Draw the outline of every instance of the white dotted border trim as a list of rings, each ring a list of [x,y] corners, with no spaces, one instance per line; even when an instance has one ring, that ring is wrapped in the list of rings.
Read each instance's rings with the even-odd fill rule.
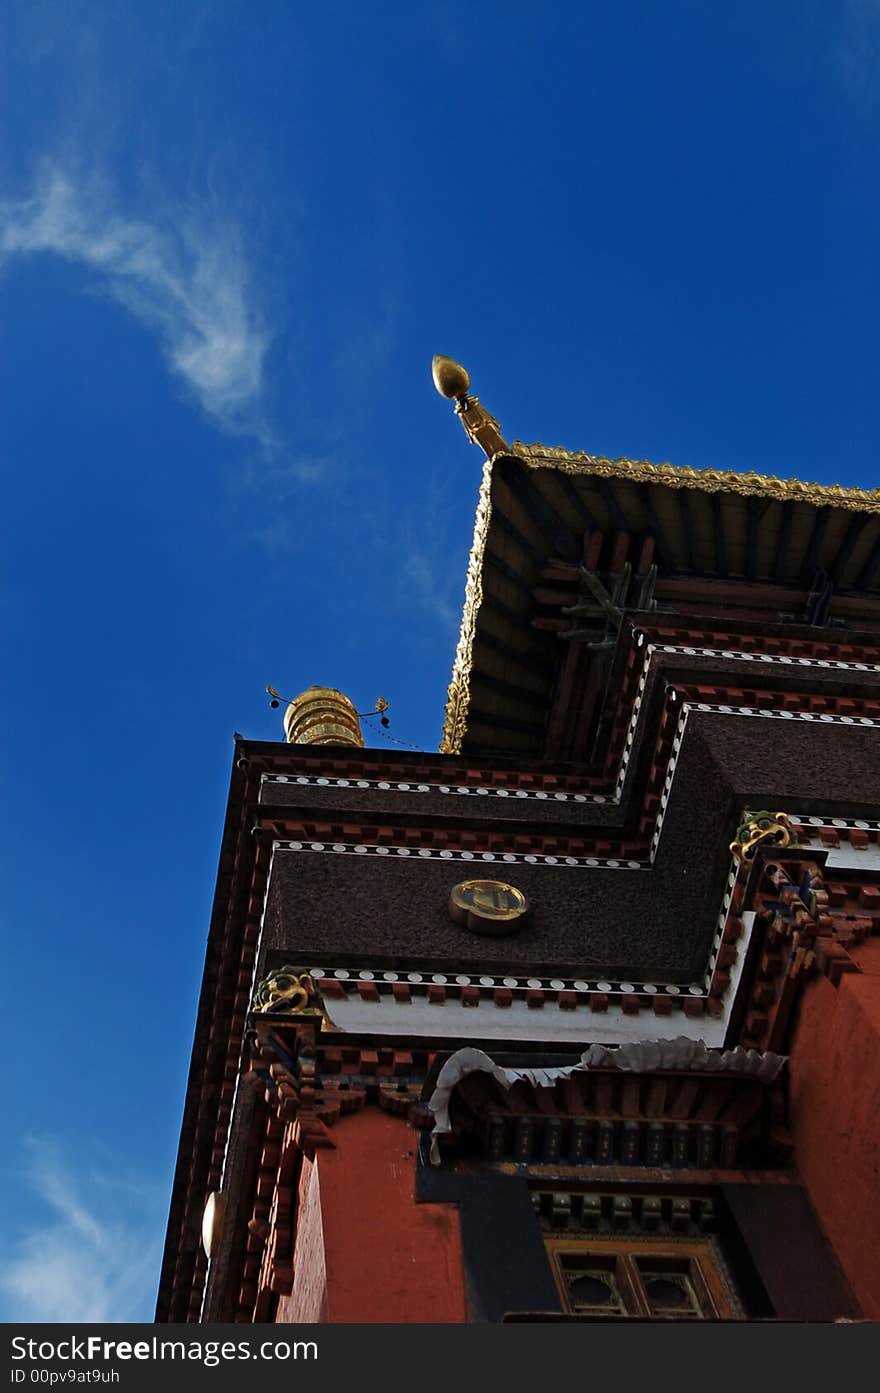
[[[572,868],[591,868],[645,870],[651,865],[647,860],[624,859],[528,853],[473,852],[468,850],[427,848],[364,844],[312,842],[278,840],[273,843],[274,849],[282,850],[324,852],[376,857],[394,856],[437,861],[462,861],[478,865],[487,863],[544,865],[561,866]]]
[[[262,781],[323,787],[370,789],[408,793],[438,793],[449,796],[509,798],[525,800],[614,806],[620,803],[653,658],[657,653],[721,658],[789,667],[809,667],[847,671],[880,672],[880,665],[837,660],[796,657],[738,650],[649,643],[645,645],[645,633],[636,630],[634,635],[637,647],[644,647],[644,661],[633,704],[614,792],[610,795],[526,789],[497,786],[431,783],[320,776],[262,774]],[[759,716],[773,716],[779,719],[801,719],[817,722],[872,726],[880,723],[870,718],[769,710],[702,703],[688,703],[696,710]]]
[[[617,801],[610,796],[484,786],[475,786],[419,783],[345,778],[262,774],[262,781],[293,784],[415,793],[440,793],[446,795],[478,797],[489,796],[502,798],[527,799],[535,801],[589,803],[605,804]]]
[[[487,989],[506,988],[523,995],[529,990],[541,990],[547,993],[571,992],[584,997],[597,993],[614,996],[666,994],[683,1002],[690,997],[705,997],[704,986],[698,982],[682,985],[674,984],[600,980],[593,982],[582,979],[523,977],[510,975],[460,974],[413,970],[408,972],[377,969],[335,968],[312,966],[308,970],[313,979],[332,978],[348,986],[356,986],[359,981],[375,983],[380,989],[384,986],[389,991],[394,983],[427,988],[435,984],[461,987],[474,985]]]
[[[688,718],[691,712],[780,720],[798,720],[815,724],[834,724],[880,729],[880,719],[844,716],[821,713],[797,712],[701,702],[683,702],[673,740],[647,859],[521,853],[475,852],[446,849],[376,846],[335,843],[329,849],[343,853],[374,855],[415,856],[428,859],[475,861],[614,869],[646,869],[653,865],[656,859]],[[286,782],[344,787],[367,787],[392,788],[386,780],[374,785],[365,780],[356,781],[302,776],[263,776]],[[826,819],[810,816],[804,825],[869,828],[876,825],[862,820]],[[429,791],[430,785],[397,784],[401,791]],[[282,843],[275,843],[293,850],[309,849],[303,842]],[[328,850],[326,843],[311,843],[311,850]],[[584,795],[575,795],[587,802]],[[462,787],[455,792],[467,791]]]
[[[701,982],[695,981],[685,988],[666,984],[599,981],[594,985],[582,980],[503,977],[467,977],[461,976],[383,973],[357,974],[361,980],[371,980],[448,983],[455,982],[462,986],[477,983],[487,987],[501,986],[586,993],[599,992],[615,995],[667,993],[673,995],[707,996],[731,907],[733,892],[739,867],[736,861],[732,860],[708,962]],[[648,869],[647,862],[604,861],[598,858],[544,857],[511,853],[502,854],[392,847],[379,847],[357,844],[287,841],[274,841],[273,851],[281,851],[394,856],[485,864],[492,862],[503,864],[517,863],[599,867],[614,869]],[[313,975],[332,976],[344,981],[353,975],[348,969],[315,969],[310,969]]]
[[[716,929],[704,977],[705,990],[708,992],[724,939],[724,933],[731,915],[732,902],[735,887],[740,870],[740,864],[732,858],[721,907],[716,920]],[[748,938],[741,952],[738,946],[737,957],[741,963],[744,959]]]
[[[823,827],[832,828],[838,831],[845,830],[862,830],[880,833],[880,820],[870,820],[821,816],[809,814],[800,814],[796,812],[787,813],[791,821],[801,826],[805,831],[812,827],[817,829]]]
[[[647,652],[675,653],[687,656],[704,656],[791,667],[816,667],[825,669],[870,672],[880,672],[880,664],[868,664],[844,660],[809,658],[742,650],[696,647],[680,645],[649,644]],[[645,635],[639,634],[637,640],[644,639]]]
[[[669,760],[667,764],[663,787],[661,792],[660,801],[649,850],[648,863],[653,865],[658,852],[660,839],[684,736],[684,732],[690,709],[690,703],[683,703],[672,744]]]
[[[810,722],[814,724],[832,724],[865,727],[880,727],[880,719],[864,717],[857,717],[825,713],[816,713],[796,711],[788,711],[776,708],[761,708],[697,702],[689,702],[688,707],[694,711],[782,720],[790,720]]]
[[[272,850],[327,852],[339,854],[415,857],[423,859],[477,863],[565,865],[572,868],[647,869],[649,863],[596,858],[543,856],[529,854],[458,851],[336,843],[276,841]],[[514,989],[539,988],[546,991],[572,991],[583,994],[597,992],[623,996],[631,993],[651,995],[662,991],[674,996],[682,995],[682,987],[666,984],[598,981],[594,985],[583,980],[522,978],[409,973],[405,975],[388,972],[380,974],[364,971],[357,974],[359,980],[369,980],[447,983],[466,985],[477,983],[485,987],[505,986]],[[732,858],[709,957],[701,982],[693,982],[684,990],[695,997],[708,995],[731,910],[734,890],[741,866]],[[791,819],[804,828],[833,827],[838,830],[858,829],[880,833],[880,820],[831,818],[790,812]],[[315,969],[313,975],[333,976],[345,981],[353,974],[347,969]],[[737,958],[742,964],[748,941],[738,948]],[[688,715],[685,709],[680,724],[681,730]]]
[[[691,701],[683,703],[668,763],[656,821],[650,845],[649,863],[653,864],[656,857],[679,756],[683,741],[685,725],[691,712],[782,720],[798,720],[814,724],[833,724],[866,728],[880,728],[880,719],[834,715],[826,713],[793,712],[772,708],[761,708]],[[875,825],[859,821],[847,822],[841,819],[817,818],[810,817],[809,825],[842,827],[849,826],[868,828]],[[796,818],[796,814],[790,812],[789,817]]]

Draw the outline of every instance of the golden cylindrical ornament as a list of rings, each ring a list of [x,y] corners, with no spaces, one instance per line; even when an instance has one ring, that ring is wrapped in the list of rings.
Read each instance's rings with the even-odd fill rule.
[[[350,700],[339,690],[313,685],[291,701],[284,715],[284,728],[288,743],[364,747],[364,742],[356,709]]]

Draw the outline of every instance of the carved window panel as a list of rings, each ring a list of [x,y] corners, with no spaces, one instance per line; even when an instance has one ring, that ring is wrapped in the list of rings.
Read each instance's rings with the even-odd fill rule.
[[[742,1319],[742,1312],[718,1245],[713,1239],[690,1238],[686,1239],[634,1239],[582,1241],[547,1239],[547,1248],[564,1308],[570,1314],[599,1318],[635,1317],[664,1320]]]

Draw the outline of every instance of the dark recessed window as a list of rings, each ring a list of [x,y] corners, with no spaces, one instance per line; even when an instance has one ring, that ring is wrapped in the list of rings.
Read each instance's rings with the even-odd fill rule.
[[[741,1313],[719,1250],[711,1239],[690,1238],[685,1240],[590,1240],[548,1239],[547,1248],[565,1309],[568,1313],[596,1317],[620,1317],[635,1316],[659,1319],[736,1319]]]

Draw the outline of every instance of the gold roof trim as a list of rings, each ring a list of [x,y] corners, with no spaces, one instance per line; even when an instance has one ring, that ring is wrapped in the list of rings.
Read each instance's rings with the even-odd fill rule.
[[[855,511],[880,513],[880,488],[869,490],[811,483],[748,472],[742,473],[654,463],[623,458],[611,459],[570,452],[560,447],[549,447],[539,443],[530,446],[515,440],[510,448],[511,454],[532,468],[556,467],[568,473],[625,478],[631,482],[663,484],[675,488],[690,488],[712,493],[725,492],[748,496],[758,495],[783,501],[803,502],[813,506],[834,506]]]
[[[476,513],[474,533],[467,569],[464,605],[459,636],[448,693],[440,753],[456,754],[460,752],[466,729],[470,694],[469,679],[477,615],[483,598],[482,581],[483,559],[491,516],[491,491],[492,461],[488,458],[484,464]]]

